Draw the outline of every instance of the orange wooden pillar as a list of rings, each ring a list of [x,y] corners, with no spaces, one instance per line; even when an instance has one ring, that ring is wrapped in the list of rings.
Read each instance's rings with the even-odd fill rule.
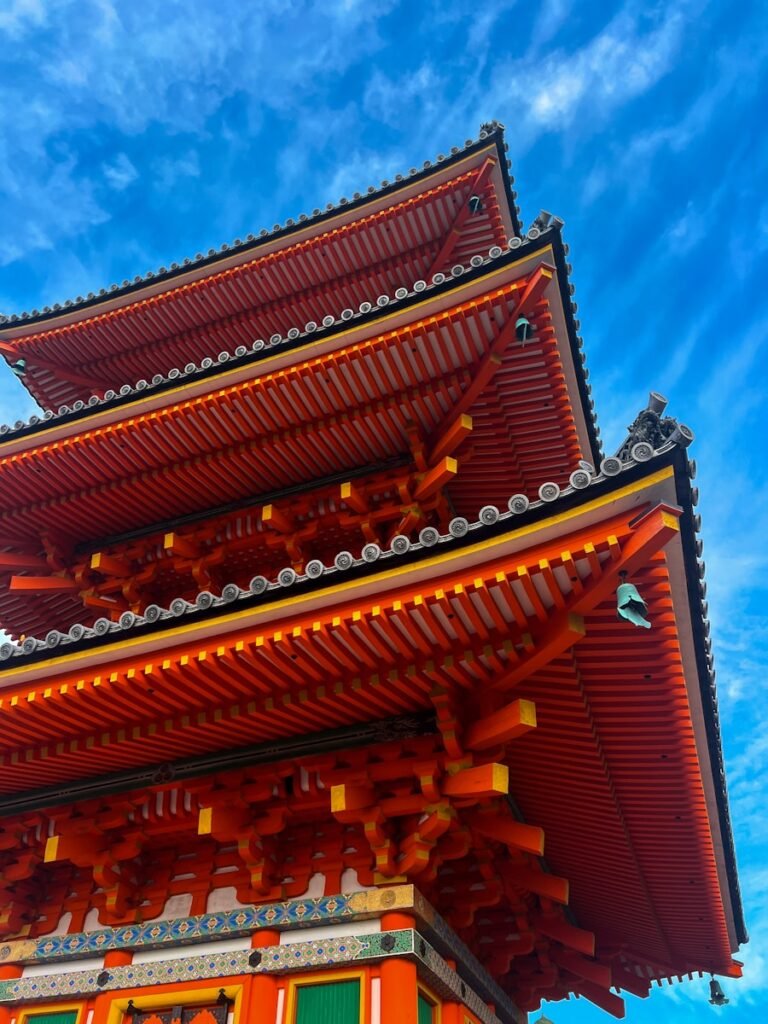
[[[106,1024],[115,992],[105,992],[98,995],[94,998],[92,1024]],[[115,967],[126,966],[132,963],[133,955],[132,951],[112,950],[105,953],[103,963],[104,970]]]
[[[278,977],[266,974],[257,974],[252,977],[248,1002],[247,1013],[243,1012],[242,1019],[248,1024],[275,1024],[278,1001]],[[264,929],[254,933],[251,940],[252,949],[259,949],[280,944],[280,933],[275,930]]]
[[[381,962],[381,1024],[418,1024],[418,1003],[417,970],[414,962],[398,957],[392,957]],[[382,931],[415,928],[415,919],[412,915],[397,913],[382,914],[381,924]]]
[[[461,1003],[453,1001],[447,1001],[442,1004],[440,1019],[442,1024],[463,1024],[464,1019]],[[448,959],[445,961],[451,969],[455,970],[456,964],[454,960]]]
[[[22,976],[23,971],[22,967],[14,964],[7,964],[0,967],[0,980],[10,980],[18,978]],[[16,1009],[2,1006],[0,1006],[0,1024],[10,1024],[12,1017],[17,1015]]]

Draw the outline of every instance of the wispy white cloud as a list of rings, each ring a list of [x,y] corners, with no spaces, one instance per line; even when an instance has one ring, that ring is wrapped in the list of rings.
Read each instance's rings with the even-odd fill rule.
[[[236,99],[246,108],[248,132],[230,131],[226,149],[231,153],[247,145],[265,110],[306,123],[313,110],[306,97],[316,98],[350,66],[378,47],[377,23],[392,5],[386,2],[373,6],[347,0],[323,7],[287,6],[278,0],[264,0],[258,4],[187,2],[117,4],[107,0],[58,0],[54,5],[28,2],[17,2],[0,15],[0,31],[13,38],[36,29],[32,42],[4,53],[0,88],[0,218],[9,226],[2,198],[24,195],[24,225],[7,233],[0,260],[7,263],[81,233],[110,216],[115,201],[108,195],[128,188],[143,172],[132,152],[94,159],[85,142],[98,143],[102,137],[135,137],[152,130],[167,137],[183,133],[197,140],[208,140],[210,120]],[[192,158],[181,155],[160,164],[157,186],[165,190],[174,176],[197,177]],[[63,140],[78,140],[78,152],[70,141],[62,154]]]
[[[44,0],[11,0],[0,11],[0,36],[4,35],[13,41],[19,40],[29,31],[43,24],[46,16]]]
[[[176,186],[181,179],[190,178],[196,178],[200,176],[200,161],[196,150],[190,149],[176,157],[165,157],[155,160],[152,165],[152,171],[154,180],[161,189],[166,190]]]
[[[389,78],[380,70],[375,71],[368,81],[363,100],[364,109],[369,116],[380,122],[394,127],[402,122],[403,112],[417,102],[421,110],[421,116],[430,121],[438,110],[443,110],[446,81],[433,66],[426,62],[402,79],[396,81]]]
[[[528,144],[540,133],[567,130],[577,122],[582,136],[595,130],[620,106],[647,91],[670,71],[682,43],[686,21],[685,4],[651,15],[641,15],[630,7],[623,9],[598,33],[579,49],[569,53],[562,50],[549,51],[537,64],[534,75],[526,57],[496,68],[492,87],[497,103],[504,108],[517,111],[520,121],[517,129]]]
[[[125,153],[119,153],[109,162],[103,164],[103,170],[104,176],[110,186],[117,191],[122,191],[137,180],[139,176],[137,169]]]
[[[530,44],[530,52],[536,52],[556,36],[569,17],[572,15],[574,6],[573,0],[543,0],[538,9],[538,13],[532,29]]]

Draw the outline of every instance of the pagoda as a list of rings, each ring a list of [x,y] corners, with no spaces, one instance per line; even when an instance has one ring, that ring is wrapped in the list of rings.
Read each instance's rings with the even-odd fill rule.
[[[646,996],[652,984],[698,972],[738,977],[734,953],[745,940],[723,770],[689,430],[665,414],[665,399],[653,393],[616,454],[604,454],[594,416],[560,219],[544,212],[522,230],[500,124],[492,122],[462,148],[311,215],[52,308],[2,319],[0,353],[42,408],[40,414],[0,430],[0,733],[0,1024],[513,1024],[547,1000],[581,996],[620,1018],[626,994]]]

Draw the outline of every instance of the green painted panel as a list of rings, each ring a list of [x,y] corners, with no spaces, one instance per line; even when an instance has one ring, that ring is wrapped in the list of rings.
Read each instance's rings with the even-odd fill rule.
[[[434,1006],[421,994],[419,994],[418,1001],[418,1024],[433,1024],[434,1016]]]
[[[297,987],[297,1004],[295,1024],[359,1024],[360,998],[360,980],[354,980],[303,985]]]
[[[77,1010],[53,1013],[30,1014],[26,1016],[26,1020],[27,1024],[75,1024],[77,1016]]]

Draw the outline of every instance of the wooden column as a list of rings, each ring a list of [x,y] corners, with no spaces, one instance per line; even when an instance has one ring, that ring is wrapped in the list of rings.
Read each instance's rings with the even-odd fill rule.
[[[21,977],[23,972],[23,968],[15,964],[7,964],[0,966],[0,980],[11,980]],[[16,1007],[10,1007],[0,1006],[0,1024],[9,1024],[12,1017],[18,1015]]]
[[[442,1024],[462,1024],[464,1017],[462,1014],[462,1004],[455,1001],[447,1001],[442,1004],[440,1018]],[[456,961],[446,958],[446,962],[451,969],[456,970]]]
[[[241,1019],[251,1024],[275,1024],[278,998],[278,980],[276,976],[264,974],[257,974],[252,977],[247,1007],[243,1007]],[[278,945],[280,940],[280,933],[275,930],[263,929],[252,934],[251,945],[253,949],[258,949]]]
[[[400,957],[391,957],[381,963],[381,1020],[383,1024],[418,1024],[417,987],[417,971],[415,963]],[[382,915],[381,922],[382,931],[388,931],[415,928],[415,918],[411,915],[393,912]]]

